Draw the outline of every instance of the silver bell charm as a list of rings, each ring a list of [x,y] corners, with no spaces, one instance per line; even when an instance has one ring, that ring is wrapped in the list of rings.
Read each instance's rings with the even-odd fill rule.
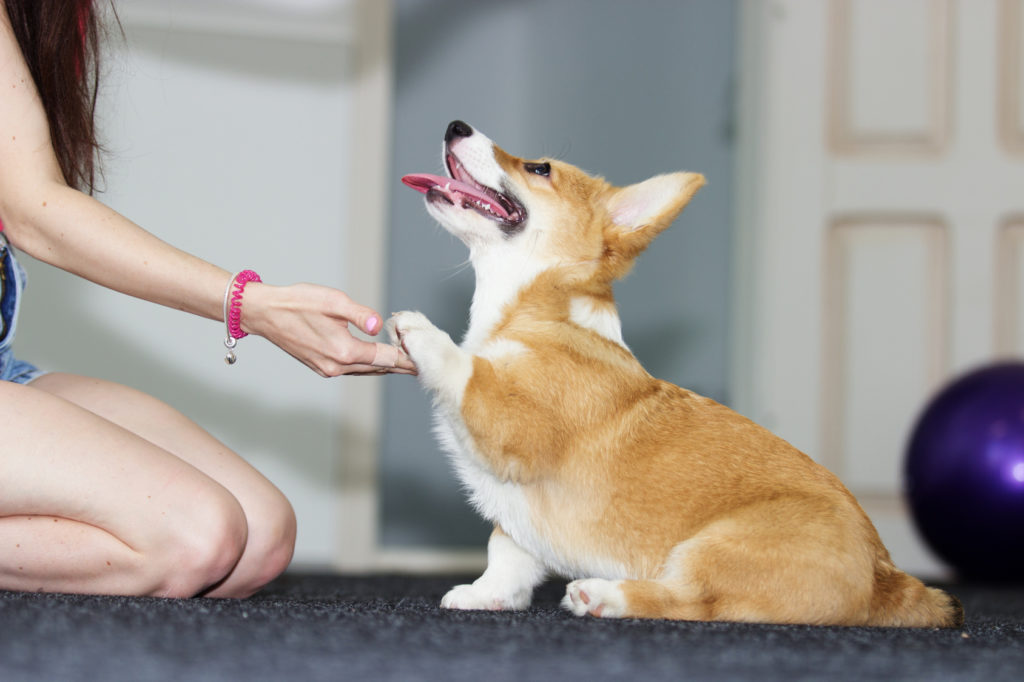
[[[233,365],[237,361],[237,357],[233,349],[234,349],[238,341],[234,337],[229,336],[224,339],[224,345],[228,350],[224,358],[225,363],[228,365]]]

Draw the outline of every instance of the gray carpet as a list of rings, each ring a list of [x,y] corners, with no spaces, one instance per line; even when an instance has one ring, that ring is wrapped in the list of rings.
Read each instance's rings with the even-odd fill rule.
[[[482,680],[486,682],[538,680],[838,680],[1024,680],[1024,588],[975,585],[945,586],[962,599],[968,619],[963,630],[915,630],[752,625],[658,621],[578,619],[557,608],[563,585],[551,582],[538,591],[533,608],[519,613],[452,612],[438,609],[439,598],[459,577],[355,577],[289,573],[249,600],[171,600],[0,592],[0,680],[7,682],[58,680],[120,681],[179,680]]]

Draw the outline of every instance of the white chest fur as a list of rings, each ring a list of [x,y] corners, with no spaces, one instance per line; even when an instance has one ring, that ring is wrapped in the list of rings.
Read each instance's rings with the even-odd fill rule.
[[[468,491],[471,504],[486,519],[498,525],[521,547],[555,570],[558,563],[548,542],[544,540],[534,524],[526,494],[520,484],[510,481],[502,481],[493,473],[477,450],[472,438],[459,417],[448,414],[446,409],[440,407],[435,412],[435,431],[442,446],[449,456],[457,476]]]
[[[435,413],[436,419],[435,429],[442,445],[449,455],[458,477],[468,491],[470,502],[484,518],[498,525],[521,548],[537,559],[553,573],[568,578],[577,578],[586,576],[613,579],[627,577],[628,572],[622,564],[586,551],[582,545],[573,549],[563,546],[554,546],[538,525],[524,488],[519,483],[499,480],[485,464],[461,420],[452,418],[440,409]],[[550,528],[558,525],[560,519],[546,519],[541,522]]]

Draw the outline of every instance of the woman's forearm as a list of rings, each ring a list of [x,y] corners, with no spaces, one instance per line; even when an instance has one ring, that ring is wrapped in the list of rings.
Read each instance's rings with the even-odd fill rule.
[[[223,320],[223,295],[230,273],[164,242],[97,200],[60,182],[50,182],[35,188],[22,188],[17,202],[5,202],[5,231],[12,244],[33,257],[101,285],[133,296],[216,320]]]

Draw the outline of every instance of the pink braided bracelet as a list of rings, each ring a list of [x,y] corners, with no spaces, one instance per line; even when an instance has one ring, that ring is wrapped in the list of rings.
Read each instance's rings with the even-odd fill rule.
[[[237,358],[233,350],[238,339],[244,338],[248,334],[242,330],[240,325],[242,301],[246,284],[250,282],[262,282],[260,276],[252,270],[243,270],[232,277],[225,292],[224,303],[224,317],[227,333],[224,343],[228,350],[224,360],[228,364],[234,364]]]

